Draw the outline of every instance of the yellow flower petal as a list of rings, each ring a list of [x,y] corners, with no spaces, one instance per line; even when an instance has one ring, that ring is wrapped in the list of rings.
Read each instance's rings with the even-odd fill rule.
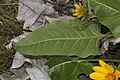
[[[93,79],[97,79],[101,80],[101,79],[105,80],[105,75],[101,73],[95,72],[94,72],[90,74],[90,78]]]
[[[79,4],[80,8],[83,8],[82,4],[79,2]]]
[[[116,70],[115,71],[115,75],[119,77],[120,79],[120,71]]]
[[[120,76],[120,71],[116,70],[114,72],[114,68],[108,64],[107,65],[104,61],[100,60],[99,61],[99,62],[101,66],[95,66],[94,65],[93,70],[96,71],[90,74],[90,78],[94,79],[95,80],[119,80]]]
[[[84,16],[85,15],[84,10],[84,8],[81,4],[80,2],[79,4],[75,3],[74,5],[76,9],[71,11],[75,14],[72,15],[75,16],[78,18],[80,18]]]
[[[107,64],[102,60],[99,60],[99,64],[103,67],[105,67],[103,66]]]
[[[118,80],[118,76],[117,77],[116,75],[115,80]]]
[[[73,5],[77,8],[80,8],[80,6],[76,3]]]
[[[105,68],[106,69],[108,73],[113,73],[114,71],[113,67],[107,64],[106,65],[105,64],[103,68]]]
[[[113,73],[114,71],[113,67],[107,64],[102,60],[99,60],[99,65],[100,63],[101,67],[105,68],[108,72],[109,73]]]
[[[82,6],[82,5],[79,1],[79,5]]]
[[[94,66],[93,69],[95,71],[101,73],[105,75],[108,73],[107,70],[99,66]]]
[[[74,12],[79,13],[79,10],[74,10]]]
[[[82,15],[78,15],[77,18],[83,17],[82,16]]]
[[[74,13],[73,16],[78,16],[80,14],[78,13]]]

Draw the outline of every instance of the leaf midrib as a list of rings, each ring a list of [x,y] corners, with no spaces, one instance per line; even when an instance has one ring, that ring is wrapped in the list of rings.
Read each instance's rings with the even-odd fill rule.
[[[67,64],[72,63],[79,63],[83,61],[81,60],[77,60],[79,61],[69,61],[63,62],[54,66],[48,70],[50,71],[56,67]]]
[[[103,36],[102,35],[100,36],[95,36],[87,37],[75,38],[56,38],[43,40],[39,41],[34,43],[29,40],[29,42],[31,42],[33,44],[23,45],[22,46],[28,46],[40,43],[45,42],[52,41],[56,41],[61,40],[59,41],[66,40],[79,40],[83,39],[81,40],[86,39],[90,39],[91,37],[91,39],[95,38],[99,38]],[[20,48],[20,45],[18,45],[19,46]],[[16,46],[17,46],[17,45],[16,44]]]

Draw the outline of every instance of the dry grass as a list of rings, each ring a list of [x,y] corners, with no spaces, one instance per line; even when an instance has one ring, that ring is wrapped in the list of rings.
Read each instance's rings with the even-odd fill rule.
[[[2,24],[4,25],[0,25],[0,74],[2,74],[4,72],[9,71],[10,66],[11,67],[13,56],[15,52],[15,50],[13,48],[9,50],[6,50],[5,46],[10,42],[10,40],[22,33],[22,28],[21,30],[22,26],[22,23],[18,22],[16,19],[16,18],[18,11],[18,0],[4,0],[0,1],[0,22],[4,23]]]

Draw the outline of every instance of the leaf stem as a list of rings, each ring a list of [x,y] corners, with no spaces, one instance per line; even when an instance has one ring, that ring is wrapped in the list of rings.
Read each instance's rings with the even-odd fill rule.
[[[109,32],[105,34],[104,33],[103,37],[114,37],[114,35],[110,32]]]
[[[88,6],[89,14],[92,15],[90,3],[90,0],[86,0],[88,1]]]
[[[92,62],[96,62],[100,60],[101,59],[90,59],[86,60],[82,59],[77,61],[85,61]],[[104,61],[109,62],[120,62],[120,60],[116,59],[110,60],[112,59],[103,59]]]

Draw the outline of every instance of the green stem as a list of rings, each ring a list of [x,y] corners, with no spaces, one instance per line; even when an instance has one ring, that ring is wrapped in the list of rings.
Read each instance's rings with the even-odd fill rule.
[[[90,0],[86,0],[88,1],[88,6],[89,14],[92,15],[90,3]]]
[[[103,37],[114,37],[113,33],[112,35],[111,32],[107,32],[109,33],[104,34]]]
[[[120,60],[116,59],[110,60],[112,59],[101,59],[103,60],[107,62],[120,62]],[[83,61],[96,62],[100,60],[100,59],[90,59],[86,60],[82,59],[77,61]]]

